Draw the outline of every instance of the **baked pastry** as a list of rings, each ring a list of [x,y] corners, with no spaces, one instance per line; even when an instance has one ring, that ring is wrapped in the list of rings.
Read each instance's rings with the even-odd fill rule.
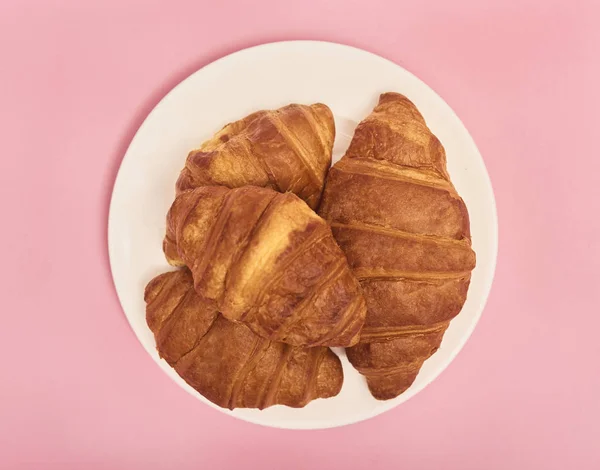
[[[167,235],[176,242],[178,254],[192,272],[197,292],[204,298],[216,301],[219,311],[229,320],[243,322],[255,333],[266,339],[288,343],[297,346],[348,346],[356,343],[366,314],[365,302],[358,282],[351,272],[344,254],[337,245],[327,224],[299,198],[291,193],[279,193],[270,189],[252,186],[230,189],[220,186],[205,186],[179,194],[167,215]]]
[[[281,404],[293,407],[303,407],[313,399],[332,397],[339,393],[343,380],[342,366],[336,355],[326,347],[302,348],[274,342],[258,337],[242,324],[230,322],[220,315],[212,302],[201,299],[194,290],[192,275],[187,268],[158,275],[146,287],[145,294],[147,322],[155,336],[159,355],[169,363],[185,381],[213,403],[224,408],[256,408],[263,409],[272,405]]]
[[[377,399],[388,399],[398,396],[412,384],[425,360],[437,350],[451,319],[459,313],[466,298],[471,272],[475,265],[475,254],[472,249],[467,208],[453,186],[447,173],[445,151],[438,139],[432,134],[418,110],[406,97],[396,93],[384,93],[372,113],[359,124],[346,154],[329,172],[319,213],[331,224],[333,233],[362,286],[367,304],[367,316],[359,344],[347,349],[347,356],[356,369],[366,377],[370,391]]]
[[[310,106],[291,104],[276,110],[258,111],[242,119],[227,125],[197,149],[190,152],[177,184],[178,192],[206,185],[222,185],[232,188],[250,185],[269,187],[281,192],[294,192],[312,208],[316,209],[320,200],[326,174],[331,164],[331,157],[335,133],[334,119],[330,109],[326,105],[318,103]]]
[[[210,139],[189,154],[184,168],[181,172],[176,187],[178,193],[201,186],[218,185],[234,188],[250,185],[270,188],[280,192],[293,192],[315,210],[319,204],[327,171],[330,167],[335,131],[334,119],[330,109],[325,104],[314,104],[310,106],[291,104],[276,110],[256,112],[238,121],[228,124]],[[170,265],[183,266],[183,261],[177,257],[174,241],[166,238],[163,248]]]

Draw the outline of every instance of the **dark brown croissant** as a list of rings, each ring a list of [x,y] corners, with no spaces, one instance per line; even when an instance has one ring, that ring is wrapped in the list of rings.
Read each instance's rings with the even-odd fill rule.
[[[395,93],[384,93],[373,113],[358,125],[346,155],[329,172],[319,213],[331,224],[334,235],[362,286],[367,303],[367,317],[359,345],[347,349],[348,360],[366,377],[372,394],[379,399],[393,398],[407,389],[413,382],[424,361],[437,350],[450,320],[459,313],[465,301],[471,272],[475,265],[475,255],[471,248],[468,212],[465,205],[450,181],[446,168],[445,152],[439,140],[432,134],[418,110],[406,97]]]
[[[248,186],[231,190],[221,186],[206,186],[182,193],[174,201],[167,218],[167,233],[175,240],[179,255],[192,272],[197,292],[203,297],[216,301],[219,310],[228,320],[244,322],[261,337],[298,346],[348,346],[356,343],[366,314],[365,302],[358,282],[351,272],[346,259],[333,237],[329,226],[300,199],[291,193],[279,193],[270,189]]]
[[[303,407],[313,399],[332,397],[339,393],[344,378],[340,361],[330,349],[324,347],[310,348],[301,348],[262,339],[253,333],[244,325],[231,322],[219,315],[213,303],[202,299],[195,293],[191,273],[185,269],[156,276],[146,287],[145,298],[147,305],[147,322],[155,337],[159,354],[170,364],[185,381],[212,402],[219,406],[232,409],[241,407],[262,409],[278,403],[293,407]]]
[[[293,192],[315,210],[320,201],[326,174],[330,166],[335,130],[333,115],[325,104],[314,104],[310,106],[292,104],[273,111],[258,111],[238,121],[228,124],[211,139],[203,143],[200,148],[191,152],[177,182],[177,193],[202,186],[217,185],[235,188],[247,185],[268,187],[280,192]],[[173,240],[165,238],[164,249],[168,261],[175,266],[183,266],[183,261],[177,257],[177,251]]]

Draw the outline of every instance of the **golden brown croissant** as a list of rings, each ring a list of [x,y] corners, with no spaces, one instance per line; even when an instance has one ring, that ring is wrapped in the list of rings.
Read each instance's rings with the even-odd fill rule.
[[[344,157],[330,170],[319,213],[331,224],[334,235],[362,286],[367,303],[367,317],[359,344],[346,350],[349,360],[366,378],[372,394],[379,399],[393,398],[407,389],[415,379],[424,361],[437,350],[450,320],[459,313],[466,298],[471,272],[475,265],[475,255],[471,248],[468,212],[465,205],[450,181],[446,168],[445,152],[439,140],[432,134],[418,110],[406,97],[395,93],[385,93],[372,113],[358,125],[351,144]]]
[[[201,186],[218,185],[235,188],[247,185],[268,187],[280,192],[294,192],[312,208],[316,210],[321,197],[326,174],[330,166],[335,132],[334,120],[331,111],[326,105],[318,103],[310,106],[293,104],[271,111],[258,111],[242,119],[227,125],[214,136],[188,155],[186,164],[179,177],[176,187],[178,193]],[[184,264],[178,257],[174,241],[166,237],[163,248],[170,264],[180,266]]]
[[[199,297],[194,290],[192,275],[187,268],[157,276],[146,286],[145,299],[147,306],[147,322],[155,337],[159,354],[168,362],[187,383],[216,405],[232,409],[241,407],[262,409],[275,404],[281,404],[293,407],[302,407],[313,399],[332,397],[339,393],[344,378],[340,361],[330,349],[324,347],[310,348],[301,348],[274,342],[258,337],[242,324],[230,322],[218,314],[214,304]]]
[[[231,190],[221,186],[205,186],[180,194],[173,203],[167,218],[167,231],[176,242],[179,255],[192,272],[197,292],[203,297],[216,301],[219,310],[228,320],[244,322],[261,337],[298,346],[348,346],[356,343],[366,314],[365,302],[358,282],[351,272],[344,254],[337,245],[327,224],[300,199],[292,193],[279,193],[270,189],[248,186]]]

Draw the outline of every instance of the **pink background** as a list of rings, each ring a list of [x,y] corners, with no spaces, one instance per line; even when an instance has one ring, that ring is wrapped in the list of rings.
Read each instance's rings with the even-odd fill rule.
[[[212,1],[3,1],[0,8],[1,243],[3,257],[0,342],[0,469],[229,468],[516,469],[600,468],[600,340],[599,148],[597,142],[600,102],[599,3],[591,1],[398,1],[356,0],[222,2]],[[106,231],[108,204],[114,177],[128,143],[147,113],[173,85],[201,66],[234,50],[268,41],[296,38],[324,39],[358,46],[393,60],[419,76],[445,98],[469,128],[484,157],[496,191],[500,222],[500,251],[496,279],[488,305],[471,340],[451,366],[431,386],[399,408],[361,424],[326,431],[296,432],[264,428],[231,419],[201,403],[180,389],[150,360],[129,329],[114,292],[107,260]]]

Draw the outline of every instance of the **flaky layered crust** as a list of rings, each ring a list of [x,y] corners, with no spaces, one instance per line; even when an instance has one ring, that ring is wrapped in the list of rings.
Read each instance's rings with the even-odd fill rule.
[[[293,104],[274,110],[259,111],[227,125],[197,149],[190,152],[176,185],[177,193],[203,186],[218,185],[234,188],[250,185],[270,188],[280,192],[292,192],[305,201],[311,208],[316,209],[320,200],[326,175],[330,166],[335,133],[334,119],[330,109],[326,105],[318,103],[309,106]],[[174,240],[167,238],[164,244],[165,255],[170,264],[181,267],[184,263],[178,256]]]
[[[356,343],[366,314],[365,301],[358,282],[351,272],[346,259],[333,237],[329,226],[301,200],[291,193],[279,193],[269,189],[250,186],[230,190],[221,186],[206,186],[182,193],[175,199],[167,218],[167,236],[176,241],[178,254],[192,272],[197,292],[205,298],[215,301],[220,312],[229,320],[244,322],[255,333],[269,340],[283,342],[298,346],[348,346]]]
[[[313,399],[332,397],[339,393],[344,378],[340,361],[330,349],[324,347],[302,348],[269,341],[256,335],[244,325],[228,321],[218,313],[214,303],[201,299],[195,291],[191,273],[185,269],[156,276],[146,287],[145,294],[147,322],[155,336],[159,355],[168,362],[187,383],[216,405],[227,408],[264,408],[277,404],[281,404],[293,407],[303,407]]]
[[[314,104],[310,106],[292,104],[276,110],[268,111],[259,111],[226,126],[198,149],[191,152],[177,183],[178,192],[206,185],[221,185],[233,188],[248,185],[269,187],[280,192],[294,192],[314,210],[319,202],[327,171],[331,164],[331,156],[335,134],[333,115],[325,104]]]
[[[358,125],[350,146],[345,155],[329,172],[319,214],[331,224],[334,235],[363,287],[368,313],[359,344],[346,350],[349,360],[367,379],[372,394],[379,399],[393,398],[407,389],[415,379],[424,361],[437,350],[450,320],[459,313],[466,298],[471,272],[475,265],[475,254],[471,248],[468,212],[464,203],[455,190],[447,173],[445,152],[439,140],[431,133],[417,109],[406,97],[396,93],[385,93],[372,113]]]

